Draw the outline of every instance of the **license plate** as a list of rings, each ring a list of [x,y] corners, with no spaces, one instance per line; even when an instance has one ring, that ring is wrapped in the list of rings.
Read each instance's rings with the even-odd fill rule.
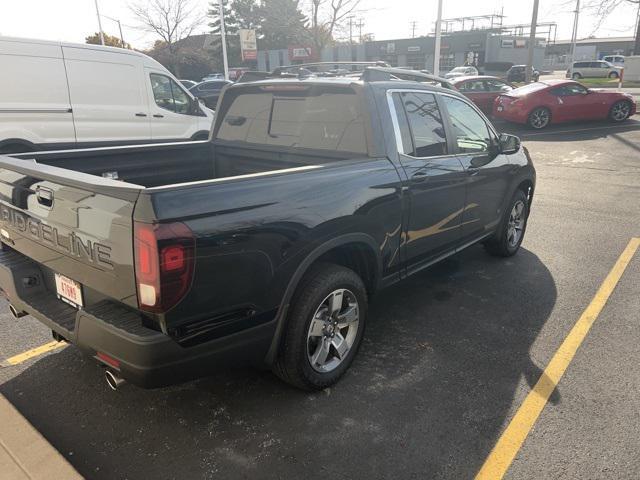
[[[77,308],[83,306],[82,292],[82,288],[81,284],[65,276],[56,273],[55,276],[57,295],[59,299]]]
[[[502,112],[504,109],[504,107],[502,106],[498,106],[497,109],[498,112]]]

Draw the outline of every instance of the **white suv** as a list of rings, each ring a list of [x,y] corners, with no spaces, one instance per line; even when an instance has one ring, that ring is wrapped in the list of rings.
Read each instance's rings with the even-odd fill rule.
[[[573,63],[573,74],[569,68],[566,74],[566,78],[572,78],[575,80],[582,78],[619,78],[621,74],[622,68],[617,67],[606,61],[579,61]]]

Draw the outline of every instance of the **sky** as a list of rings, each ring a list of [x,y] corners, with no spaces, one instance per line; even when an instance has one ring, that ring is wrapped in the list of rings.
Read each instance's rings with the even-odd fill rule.
[[[0,35],[84,43],[86,36],[98,30],[94,0],[0,0]],[[358,11],[354,12],[356,19],[363,18],[363,33],[372,33],[377,40],[411,37],[411,22],[416,21],[416,36],[432,33],[437,11],[437,0],[361,0]],[[504,12],[504,25],[530,23],[533,0],[444,0],[443,5],[443,18],[490,14]],[[99,0],[103,29],[107,34],[118,35],[117,23],[107,17],[119,19],[122,23],[125,41],[140,49],[148,48],[155,40],[154,36],[141,30],[135,17],[128,8],[129,0]],[[638,8],[628,5],[617,9],[596,32],[596,18],[587,12],[580,16],[578,38],[591,36],[632,36]],[[573,21],[573,2],[569,0],[540,0],[539,21],[555,21],[558,25],[557,40],[570,39]],[[193,0],[203,14],[207,11],[209,0]],[[304,14],[310,9],[310,0],[300,0]],[[206,24],[197,33],[207,32]]]

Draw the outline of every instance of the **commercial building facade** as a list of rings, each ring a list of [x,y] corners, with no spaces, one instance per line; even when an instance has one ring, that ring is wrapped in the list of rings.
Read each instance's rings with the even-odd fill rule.
[[[575,60],[597,60],[609,55],[621,55],[628,56],[633,54],[634,46],[634,37],[611,37],[607,38],[591,38],[578,40],[576,43]],[[548,44],[544,63],[545,67],[552,69],[563,69],[569,67],[571,56],[571,40],[561,40],[549,45]]]

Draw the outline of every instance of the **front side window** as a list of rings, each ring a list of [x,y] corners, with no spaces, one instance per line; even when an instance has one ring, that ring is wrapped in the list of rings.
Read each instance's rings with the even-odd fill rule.
[[[167,110],[182,114],[188,114],[190,109],[191,99],[177,83],[167,76],[153,73],[150,73],[150,79],[155,101],[159,107]]]
[[[489,130],[483,118],[477,113],[475,109],[462,100],[447,96],[442,96],[448,112],[458,148],[461,153],[478,153],[487,152],[491,144],[491,138]]]
[[[399,94],[393,94],[398,96],[407,118],[413,142],[413,151],[406,153],[411,156],[422,158],[439,156],[447,154],[447,144],[446,137],[441,115],[436,101],[433,94],[416,92],[404,92]]]

